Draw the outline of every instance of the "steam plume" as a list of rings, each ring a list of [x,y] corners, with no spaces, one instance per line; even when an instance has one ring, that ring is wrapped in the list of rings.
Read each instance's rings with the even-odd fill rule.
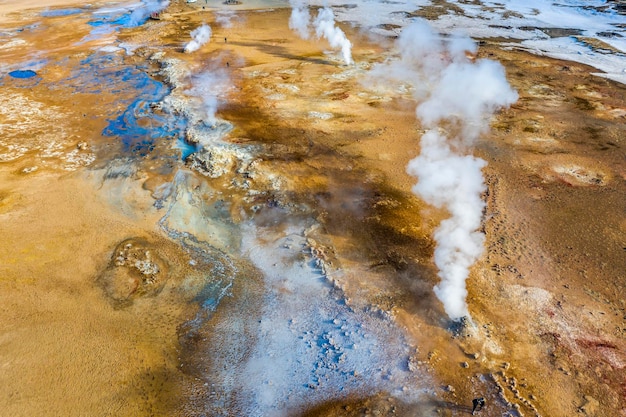
[[[233,27],[233,20],[237,20],[237,16],[235,12],[230,10],[225,10],[216,12],[215,21],[224,28],[229,28]]]
[[[186,44],[184,48],[184,52],[189,53],[195,52],[197,50],[203,45],[207,43],[210,39],[212,32],[210,26],[206,24],[204,24],[194,30],[190,33],[192,40]]]
[[[289,24],[290,29],[296,31],[301,38],[306,40],[310,38],[310,33],[309,28],[311,17],[305,0],[290,0],[290,4],[292,8],[292,12],[290,17]]]
[[[337,49],[341,49],[343,60],[348,65],[352,63],[352,55],[351,53],[352,45],[342,30],[335,25],[335,17],[332,9],[328,7],[324,7],[318,11],[318,14],[313,23],[317,39],[323,38],[327,40],[332,48]],[[290,0],[292,11],[289,22],[289,27],[298,33],[301,38],[305,39],[309,39],[312,25],[311,18],[308,7],[305,0]]]
[[[421,138],[421,154],[408,163],[407,172],[419,179],[412,191],[425,201],[448,212],[451,216],[442,222],[433,234],[437,243],[434,258],[441,281],[435,288],[435,293],[442,303],[447,314],[453,321],[469,315],[466,299],[467,292],[465,280],[469,274],[469,269],[483,252],[484,236],[479,230],[485,204],[480,197],[485,188],[481,169],[487,165],[485,161],[470,154],[471,148],[480,135],[488,129],[488,118],[499,108],[511,105],[519,96],[508,84],[503,67],[497,62],[486,60],[473,61],[467,56],[475,53],[478,47],[468,37],[454,36],[444,41],[425,22],[417,21],[402,32],[397,43],[400,53],[399,61],[375,69],[374,74],[382,78],[411,83],[414,96],[419,102],[415,115],[428,130]]]
[[[335,26],[335,17],[332,9],[326,7],[319,10],[318,15],[315,20],[316,32],[316,36],[319,38],[323,37],[327,39],[332,48],[341,48],[343,58],[345,63],[348,65],[352,63],[352,58],[351,51],[352,47],[351,43],[347,38],[344,32],[339,28]]]
[[[160,12],[169,6],[170,0],[142,0],[141,5],[132,11],[128,25],[132,27],[133,26],[137,26],[141,24],[153,13]]]
[[[227,72],[222,68],[211,68],[201,73],[191,77],[192,88],[186,91],[186,94],[198,98],[196,105],[200,107],[199,109],[205,123],[211,127],[216,125],[216,114],[219,104],[219,99],[227,92],[231,85],[230,78]]]
[[[434,258],[441,281],[435,288],[435,293],[442,302],[446,312],[451,319],[458,319],[469,315],[465,299],[467,294],[465,282],[471,266],[482,253],[484,239],[484,235],[476,230],[480,227],[484,203],[480,197],[485,188],[481,170],[487,164],[484,160],[468,155],[460,155],[453,149],[455,138],[449,138],[436,130],[430,130],[421,138],[421,154],[408,163],[407,172],[418,178],[418,182],[413,188],[413,192],[427,202],[439,208],[446,208],[451,217],[443,221],[435,231],[434,236],[437,243]]]

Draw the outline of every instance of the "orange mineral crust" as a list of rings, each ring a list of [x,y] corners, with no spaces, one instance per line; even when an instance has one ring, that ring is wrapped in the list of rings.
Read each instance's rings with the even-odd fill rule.
[[[444,29],[445,15],[472,17],[467,2],[427,2],[423,6],[377,3],[369,16],[390,15],[390,20],[370,26],[358,5],[270,1],[144,1],[135,3],[33,2],[0,1],[0,394],[0,414],[15,416],[418,416],[626,416],[626,276],[626,88],[617,73],[603,76],[596,66],[532,52],[526,41],[500,37],[470,37]],[[619,59],[619,35],[584,36],[566,25],[541,29],[554,39],[578,37],[578,44]],[[501,12],[499,5],[477,1],[481,13]]]

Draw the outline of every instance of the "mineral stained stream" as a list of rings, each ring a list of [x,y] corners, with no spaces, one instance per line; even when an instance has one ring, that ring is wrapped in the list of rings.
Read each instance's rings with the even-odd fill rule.
[[[625,294],[626,246],[626,113],[624,8],[620,1],[535,1],[529,2],[373,1],[348,4],[332,1],[153,1],[82,4],[68,0],[66,6],[27,10],[0,3],[0,331],[0,415],[197,416],[459,416],[471,414],[473,398],[485,398],[482,416],[626,416],[626,307]]]

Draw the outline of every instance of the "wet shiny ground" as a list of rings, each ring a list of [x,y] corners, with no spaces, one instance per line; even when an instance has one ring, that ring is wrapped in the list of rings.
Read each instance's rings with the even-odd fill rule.
[[[624,337],[622,288],[624,213],[623,87],[588,75],[590,69],[484,44],[480,54],[501,59],[521,97],[519,104],[497,116],[492,134],[481,142],[478,151],[488,162],[489,205],[485,223],[489,249],[470,281],[470,307],[478,328],[469,336],[454,339],[431,289],[435,282],[430,234],[441,214],[428,209],[408,192],[412,183],[403,168],[417,152],[418,134],[409,97],[377,97],[357,82],[369,63],[380,60],[385,48],[351,34],[359,67],[349,70],[311,43],[295,39],[286,26],[287,11],[243,14],[238,28],[215,28],[215,41],[191,56],[180,53],[190,30],[213,14],[173,8],[169,17],[134,28],[120,28],[92,38],[91,14],[65,13],[12,29],[10,42],[32,46],[2,49],[9,71],[37,61],[37,77],[26,79],[2,78],[3,159],[0,210],[4,235],[2,359],[5,366],[2,403],[14,414],[175,415],[408,415],[464,415],[476,395],[489,400],[483,415],[513,414],[570,415],[582,406],[590,416],[596,400],[601,412],[620,413]],[[183,161],[181,147],[190,126],[206,134],[206,126],[165,98],[188,98],[189,76],[227,61],[233,89],[223,96],[218,116],[233,124],[232,131],[199,160]],[[133,56],[125,54],[126,45],[137,45]]]

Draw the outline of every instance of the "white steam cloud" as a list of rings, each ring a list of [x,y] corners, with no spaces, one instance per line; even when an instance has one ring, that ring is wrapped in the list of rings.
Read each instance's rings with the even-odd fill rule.
[[[222,28],[233,28],[233,20],[238,20],[237,15],[234,11],[230,10],[222,10],[217,12],[216,13],[215,18],[215,22],[219,24]]]
[[[302,39],[310,39],[310,32],[309,28],[311,20],[311,18],[308,7],[305,0],[290,0],[290,4],[292,8],[292,12],[290,17],[289,24],[290,29],[295,30]]]
[[[453,149],[455,138],[449,138],[436,130],[430,130],[421,138],[421,154],[408,163],[407,172],[418,178],[418,182],[413,188],[413,192],[427,202],[439,208],[446,208],[451,217],[443,221],[435,231],[434,236],[437,243],[434,255],[434,259],[441,281],[435,288],[435,293],[442,302],[449,317],[454,320],[469,315],[466,300],[467,292],[465,282],[471,266],[483,251],[484,236],[479,230],[482,213],[485,206],[480,194],[485,190],[481,169],[487,164],[484,160],[468,155],[462,155]]]
[[[196,51],[203,45],[207,43],[210,39],[212,32],[210,26],[206,24],[204,24],[194,30],[190,33],[192,40],[186,44],[184,48],[184,52],[191,53]]]
[[[169,6],[170,0],[142,0],[140,6],[134,9],[131,13],[130,17],[129,26],[137,26],[143,23],[152,13],[156,13],[160,12]]]
[[[339,48],[341,49],[344,62],[349,66],[352,62],[352,53],[351,55],[352,44],[347,38],[344,32],[339,28],[335,26],[335,17],[332,9],[326,7],[319,10],[318,15],[315,20],[316,32],[316,36],[319,38],[323,37],[327,40],[332,48]]]
[[[504,68],[497,62],[486,60],[473,61],[471,57],[477,50],[476,44],[468,37],[454,36],[444,40],[423,21],[416,21],[402,32],[397,43],[400,53],[399,61],[378,67],[372,72],[375,77],[409,83],[418,102],[415,115],[428,130],[421,138],[421,154],[408,163],[407,172],[419,180],[413,188],[414,193],[428,203],[446,210],[450,215],[433,233],[437,244],[434,259],[441,281],[435,288],[435,292],[450,319],[457,320],[468,315],[466,281],[470,268],[483,252],[484,235],[479,230],[485,204],[480,196],[486,189],[481,171],[487,162],[470,154],[471,147],[482,133],[488,130],[490,116],[500,108],[513,104],[519,96],[507,83]]]
[[[344,62],[349,66],[352,62],[352,45],[342,30],[335,25],[335,15],[331,8],[325,7],[319,10],[314,22],[311,22],[311,17],[305,0],[290,0],[292,11],[289,22],[289,26],[292,30],[296,31],[301,38],[305,39],[309,39],[312,25],[314,26],[316,36],[318,39],[323,38],[327,40],[332,48],[341,50],[342,55]]]
[[[219,106],[220,98],[224,96],[228,91],[232,85],[228,72],[223,68],[214,67],[191,77],[191,88],[184,92],[188,95],[197,98],[196,104],[199,108],[199,112],[202,116],[203,122],[211,127],[217,124],[216,114]]]

